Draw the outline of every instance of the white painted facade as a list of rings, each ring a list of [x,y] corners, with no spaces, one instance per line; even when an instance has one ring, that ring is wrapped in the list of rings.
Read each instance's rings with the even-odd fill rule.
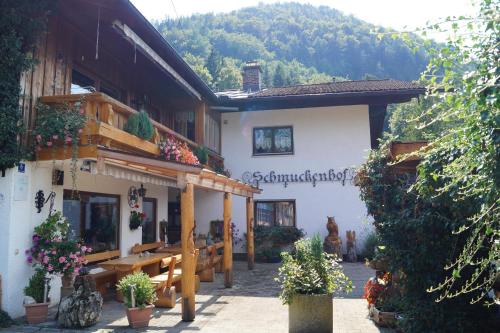
[[[228,112],[222,114],[222,153],[226,158],[226,166],[230,171],[233,178],[241,179],[244,173],[259,171],[264,174],[274,171],[278,174],[300,174],[307,170],[320,173],[334,169],[336,173],[347,168],[355,168],[361,165],[367,157],[370,147],[370,134],[368,105],[342,106],[241,112]],[[345,251],[345,234],[347,230],[356,230],[359,250],[370,228],[367,222],[366,208],[359,196],[359,190],[350,182],[345,183],[322,181],[313,186],[311,182],[297,183],[289,183],[286,188],[281,184],[260,183],[259,187],[263,190],[261,195],[256,195],[254,200],[296,200],[296,226],[303,229],[309,237],[317,233],[322,237],[327,236],[326,224],[328,216],[334,216],[338,224]],[[293,126],[294,155],[284,155],[252,156],[252,135],[254,127],[285,126]],[[239,229],[241,237],[246,229],[246,215],[244,198],[235,197],[233,204],[233,221]],[[245,252],[243,248],[235,248],[235,252]]]

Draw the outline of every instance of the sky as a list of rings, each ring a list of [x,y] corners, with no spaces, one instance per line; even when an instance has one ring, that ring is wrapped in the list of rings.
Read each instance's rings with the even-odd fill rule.
[[[474,11],[471,0],[295,0],[295,2],[312,4],[316,6],[323,5],[335,8],[347,14],[351,14],[361,19],[371,23],[400,30],[411,30],[425,25],[429,21],[433,22],[447,16],[471,15]],[[160,20],[166,17],[174,18],[199,13],[223,13],[245,7],[254,6],[260,2],[268,4],[287,1],[269,0],[229,0],[130,0],[149,20]]]

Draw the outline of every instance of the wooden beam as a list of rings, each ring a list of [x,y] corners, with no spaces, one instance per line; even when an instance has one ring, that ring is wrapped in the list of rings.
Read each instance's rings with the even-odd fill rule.
[[[224,208],[223,212],[224,224],[224,249],[223,253],[224,275],[224,284],[226,288],[231,288],[233,283],[233,273],[232,242],[232,226],[231,228],[232,220],[232,194],[225,192],[224,195]]]
[[[246,200],[247,227],[247,253],[248,269],[251,270],[254,268],[254,203],[253,198],[249,197]]]
[[[50,148],[46,147],[48,148],[43,148],[36,154],[36,158],[38,161],[49,160],[64,160],[72,158],[72,147],[66,147]],[[97,158],[98,154],[97,152],[98,150],[97,146],[93,145],[87,146],[78,146],[78,158]]]
[[[195,272],[196,268],[195,255],[195,251],[193,235],[194,227],[194,192],[192,184],[186,184],[185,188],[181,192],[181,236],[182,258],[181,266],[182,270],[182,275],[181,279],[182,287],[182,321],[193,321],[195,318]]]
[[[123,37],[138,49],[142,53],[148,58],[158,65],[161,69],[165,71],[181,84],[184,89],[193,96],[195,96],[198,100],[202,99],[200,94],[180,75],[170,65],[165,62],[161,56],[157,53],[128,26],[117,20],[115,20],[112,25]]]
[[[196,110],[195,125],[195,142],[199,145],[204,145],[205,135],[205,125],[206,107],[205,103],[201,103],[197,106]]]

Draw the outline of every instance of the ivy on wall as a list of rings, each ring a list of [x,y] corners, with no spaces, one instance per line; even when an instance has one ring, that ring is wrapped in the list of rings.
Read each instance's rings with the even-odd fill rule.
[[[20,93],[20,80],[21,74],[35,64],[30,51],[35,47],[38,37],[45,30],[48,12],[55,5],[55,0],[39,0],[35,1],[25,0],[2,0],[0,4],[0,81],[0,170],[4,173],[6,169],[14,167],[23,157],[23,150],[20,145],[19,136],[23,132],[22,115],[19,105]]]

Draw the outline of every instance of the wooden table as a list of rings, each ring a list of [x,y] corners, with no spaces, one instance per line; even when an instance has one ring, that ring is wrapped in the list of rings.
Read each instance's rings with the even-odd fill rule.
[[[127,275],[138,272],[143,271],[150,276],[157,276],[160,272],[160,263],[163,258],[167,258],[171,256],[171,253],[152,253],[149,255],[142,255],[136,254],[121,258],[106,261],[98,264],[101,267],[107,270],[112,270],[117,272],[117,281]],[[117,300],[122,301],[124,297],[119,293],[117,293]]]

